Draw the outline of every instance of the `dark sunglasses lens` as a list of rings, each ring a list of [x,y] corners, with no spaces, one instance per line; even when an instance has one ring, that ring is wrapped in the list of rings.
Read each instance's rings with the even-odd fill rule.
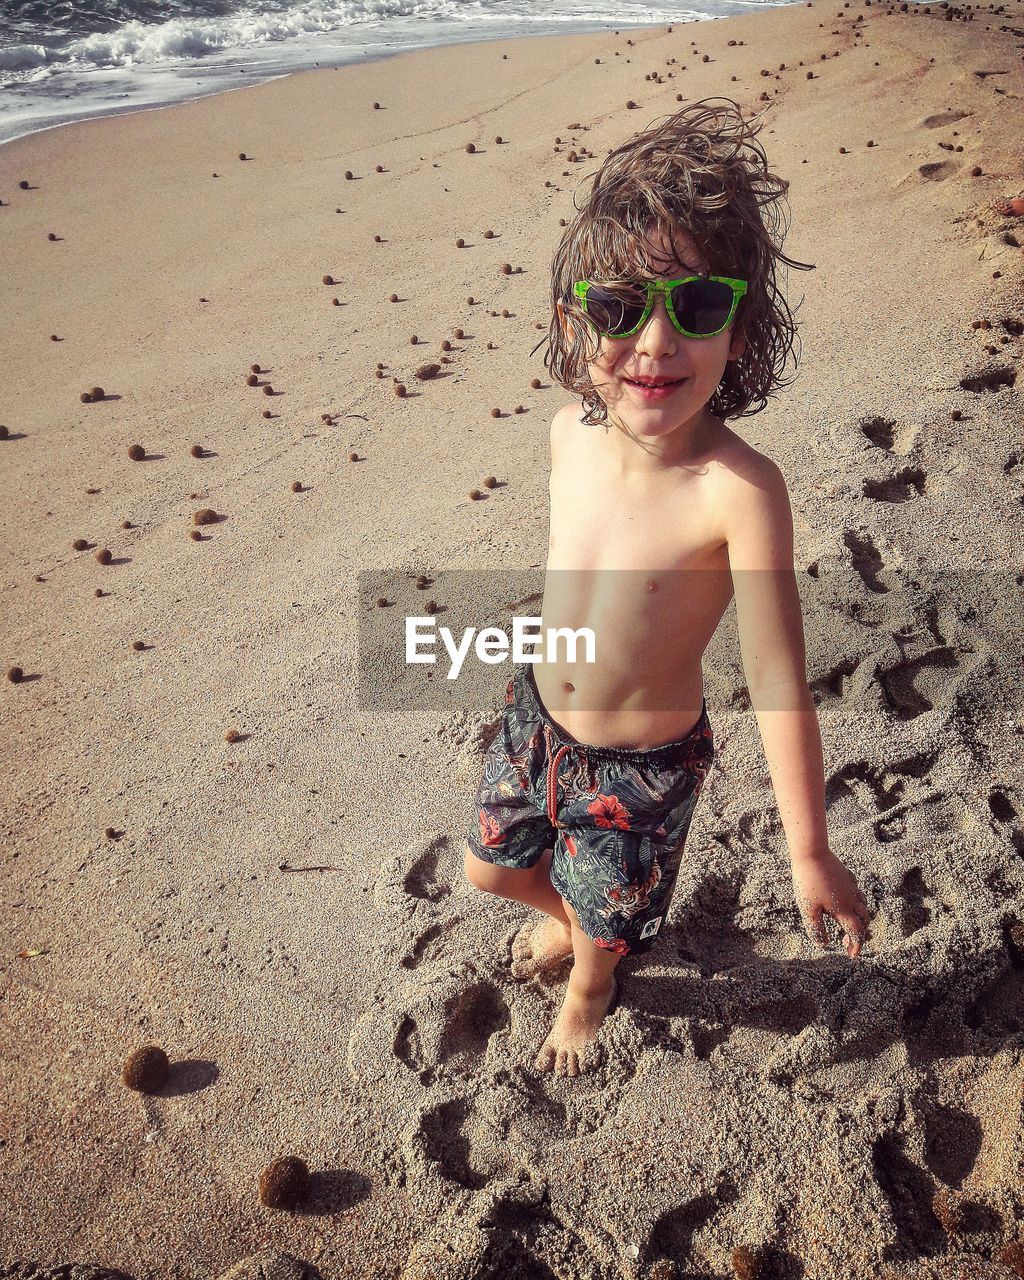
[[[697,334],[711,334],[721,329],[726,322],[731,308],[733,295],[731,287],[721,282],[706,280],[695,280],[676,287],[672,294],[673,309],[679,322],[686,331]]]
[[[600,332],[610,335],[628,333],[640,322],[645,306],[644,300],[633,300],[597,286],[593,286],[587,290],[585,301],[585,310],[588,317]]]

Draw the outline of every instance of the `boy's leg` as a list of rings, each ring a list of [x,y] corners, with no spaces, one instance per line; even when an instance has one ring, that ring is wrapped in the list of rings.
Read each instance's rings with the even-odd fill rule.
[[[516,978],[526,979],[541,971],[556,968],[572,957],[573,950],[569,919],[566,915],[561,896],[552,886],[549,873],[552,851],[549,847],[532,868],[523,870],[503,867],[481,861],[467,845],[464,867],[467,877],[475,887],[534,907],[544,913],[544,918],[531,920],[520,930],[513,942],[511,971]]]
[[[542,1045],[534,1065],[539,1072],[551,1071],[560,1076],[577,1076],[581,1071],[580,1056],[586,1045],[593,1040],[617,993],[618,986],[614,971],[622,957],[617,953],[598,946],[584,931],[572,906],[563,897],[562,904],[570,920],[573,951],[575,959],[564,1000],[553,1027]]]

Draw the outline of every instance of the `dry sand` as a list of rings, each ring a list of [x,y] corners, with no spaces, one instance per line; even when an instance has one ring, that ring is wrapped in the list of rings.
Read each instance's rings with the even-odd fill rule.
[[[1023,1230],[1024,943],[1019,936],[1024,865],[1021,711],[1021,220],[992,212],[994,198],[1023,195],[1024,8],[1017,0],[994,11],[801,5],[697,26],[457,46],[296,76],[193,103],[58,129],[0,148],[3,305],[4,663],[32,678],[1,685],[4,751],[0,1276],[18,1261],[96,1263],[137,1277],[213,1277],[253,1254],[282,1251],[332,1277],[726,1277],[737,1245],[762,1249],[762,1277],[1012,1277],[997,1254]],[[761,141],[791,186],[789,254],[817,268],[789,277],[801,333],[799,379],[762,413],[732,425],[782,466],[792,493],[811,682],[820,706],[832,847],[858,876],[876,916],[862,962],[814,950],[802,932],[764,756],[744,691],[731,608],[706,658],[708,703],[718,748],[660,947],[620,966],[624,997],[601,1031],[599,1069],[574,1081],[535,1076],[531,1064],[562,990],[510,978],[509,943],[528,909],[479,894],[461,878],[462,837],[497,700],[458,711],[377,714],[359,703],[357,571],[390,566],[400,607],[423,601],[403,573],[543,565],[548,421],[567,396],[529,353],[547,322],[548,265],[575,188],[597,165],[552,150],[556,134],[598,156],[675,107],[676,95],[773,102]],[[295,1215],[263,1208],[255,1193],[259,1170],[282,1153],[300,1154],[314,1173],[311,1201]],[[171,1055],[172,1077],[153,1098],[120,1083],[126,1054],[152,1040]],[[392,393],[461,324],[448,377]],[[227,517],[190,541],[192,512],[208,505]],[[268,398],[243,380],[256,361],[279,394]],[[490,472],[504,482],[480,503],[466,496]]]

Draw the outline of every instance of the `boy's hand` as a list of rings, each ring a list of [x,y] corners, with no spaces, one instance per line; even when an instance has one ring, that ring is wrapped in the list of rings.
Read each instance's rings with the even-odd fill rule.
[[[871,918],[870,910],[860,889],[849,870],[829,849],[820,853],[793,860],[792,869],[796,899],[809,937],[823,948],[828,949],[828,939],[822,918],[823,912],[827,913],[845,933],[843,941],[850,958],[858,958]]]

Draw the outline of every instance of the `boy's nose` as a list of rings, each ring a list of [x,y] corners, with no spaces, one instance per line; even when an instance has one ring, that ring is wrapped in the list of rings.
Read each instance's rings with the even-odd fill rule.
[[[652,312],[643,326],[634,337],[637,349],[651,351],[661,351],[673,349],[679,336],[667,312],[664,297],[660,294],[656,296]]]

